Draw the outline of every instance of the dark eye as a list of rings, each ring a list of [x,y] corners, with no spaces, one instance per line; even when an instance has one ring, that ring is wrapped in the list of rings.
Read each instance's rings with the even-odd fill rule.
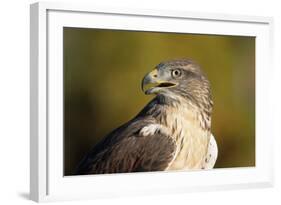
[[[177,78],[181,76],[181,71],[178,69],[176,69],[172,71],[172,76],[175,78]]]

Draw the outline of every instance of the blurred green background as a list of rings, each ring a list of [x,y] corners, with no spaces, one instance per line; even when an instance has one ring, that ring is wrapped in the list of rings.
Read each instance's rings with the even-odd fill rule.
[[[212,132],[217,140],[219,152],[216,168],[241,167],[255,166],[255,37],[207,35],[129,31],[71,28],[64,28],[64,51],[64,167],[65,175],[72,175],[75,168],[81,158],[102,138],[112,130],[134,117],[147,103],[153,97],[144,95],[140,88],[141,81],[144,75],[162,61],[177,58],[189,58],[197,62],[206,73],[211,83],[214,103],[214,108],[212,118]]]

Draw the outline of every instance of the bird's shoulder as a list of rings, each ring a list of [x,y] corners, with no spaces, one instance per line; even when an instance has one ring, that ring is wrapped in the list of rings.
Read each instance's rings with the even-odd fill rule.
[[[149,171],[157,171],[164,170],[172,160],[174,156],[176,148],[176,145],[173,139],[169,134],[166,128],[156,122],[156,120],[150,117],[138,117],[116,129],[108,135],[90,151],[88,155],[84,158],[78,167],[78,174],[97,173],[111,173],[126,172]]]
[[[108,148],[125,143],[126,146],[130,145],[129,142],[133,143],[132,147],[143,146],[144,143],[148,143],[153,144],[153,142],[157,143],[160,139],[161,142],[165,142],[171,144],[175,143],[168,130],[165,126],[160,124],[157,120],[152,117],[138,117],[132,120],[120,127],[116,129],[109,134],[101,142],[99,146],[104,148]]]

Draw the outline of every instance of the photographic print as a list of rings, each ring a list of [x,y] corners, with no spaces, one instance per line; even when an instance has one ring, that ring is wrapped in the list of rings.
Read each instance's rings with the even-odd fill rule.
[[[64,117],[64,176],[77,175],[123,173],[134,172],[205,170],[216,168],[255,167],[255,37],[222,35],[217,35],[159,32],[64,27],[63,31]]]

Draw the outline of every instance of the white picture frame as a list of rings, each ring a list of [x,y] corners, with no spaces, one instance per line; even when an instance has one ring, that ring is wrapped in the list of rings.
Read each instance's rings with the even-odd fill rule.
[[[273,19],[269,17],[248,16],[177,11],[166,11],[113,8],[98,8],[94,5],[40,2],[31,5],[30,20],[30,94],[31,119],[30,136],[30,198],[35,201],[46,201],[106,197],[183,192],[258,187],[266,187],[273,186],[273,139],[272,126],[269,121],[271,113],[265,112],[263,108],[269,106],[270,75],[272,68],[272,37]],[[239,168],[217,169],[200,172],[161,172],[129,174],[79,176],[63,176],[63,164],[62,97],[63,93],[62,84],[62,30],[64,26],[73,27],[123,29],[128,30],[157,31],[210,34],[256,36],[256,166],[252,168]],[[189,25],[187,30],[185,25]]]

